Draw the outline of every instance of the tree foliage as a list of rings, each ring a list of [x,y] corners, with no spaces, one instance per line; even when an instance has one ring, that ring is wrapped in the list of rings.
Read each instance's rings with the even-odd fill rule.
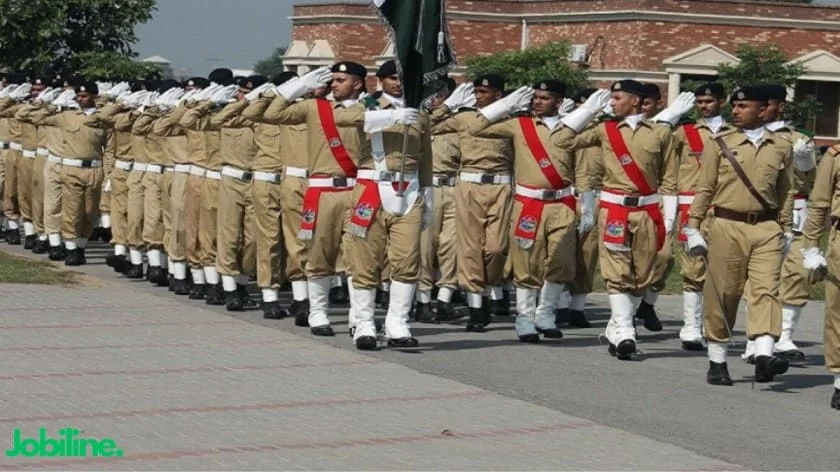
[[[114,67],[123,67],[134,55],[132,44],[137,40],[134,30],[136,25],[150,20],[157,0],[0,0],[0,66],[10,69],[40,72],[46,69],[57,70],[73,68],[77,71],[90,67],[100,68],[108,64],[107,58],[114,59]]]
[[[278,47],[270,56],[259,61],[253,66],[254,71],[270,79],[274,76],[283,72],[283,57],[286,51],[286,47]]]
[[[586,87],[587,77],[585,70],[579,68],[567,59],[569,51],[569,42],[553,42],[519,51],[507,51],[485,56],[477,56],[466,60],[467,76],[472,79],[484,74],[491,73],[502,75],[506,80],[506,85],[509,89],[525,85],[531,85],[541,80],[559,80],[565,82],[570,90],[580,89]]]

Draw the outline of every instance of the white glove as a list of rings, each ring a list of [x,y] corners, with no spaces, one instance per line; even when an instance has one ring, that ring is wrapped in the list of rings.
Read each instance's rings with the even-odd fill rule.
[[[581,215],[578,227],[578,232],[582,235],[588,232],[595,226],[594,211],[594,191],[585,191],[580,196]]]
[[[486,119],[492,123],[500,120],[506,116],[530,104],[534,94],[533,88],[528,86],[523,86],[510,93],[509,95],[481,109],[480,112]]]
[[[52,103],[57,106],[64,108],[72,108],[72,104],[75,103],[75,99],[76,95],[72,89],[63,91]]]
[[[403,124],[409,126],[416,122],[419,112],[416,108],[403,108],[401,109],[370,110],[365,112],[364,129],[365,133],[373,133],[380,132],[396,124]]]
[[[276,87],[276,94],[284,96],[288,101],[293,101],[320,87],[325,87],[332,79],[332,74],[328,67],[322,67],[309,72],[301,77],[288,81]]]
[[[785,256],[788,254],[789,250],[794,238],[794,234],[791,232],[786,232],[783,236],[783,255]]]
[[[421,232],[429,227],[430,227],[433,221],[434,203],[434,192],[433,194],[434,187],[423,187],[422,189],[424,200],[424,206],[422,222],[421,227]]]
[[[818,247],[799,249],[803,257],[803,266],[809,273],[809,283],[816,283],[825,279],[827,274],[827,262],[823,253],[819,249]]]
[[[193,98],[200,90],[196,89],[191,89],[193,90],[188,91],[178,100],[178,104],[185,102],[191,102]]]
[[[114,84],[111,82],[96,82],[97,88],[100,95],[103,95],[107,93],[110,89],[114,87]]]
[[[12,99],[16,101],[20,101],[25,99],[29,97],[32,86],[30,83],[24,83],[18,87],[9,95]]]
[[[126,92],[130,92],[130,85],[126,82],[121,82],[108,89],[104,93],[100,88],[100,94],[103,94],[113,99],[115,99],[122,95]]]
[[[667,107],[654,117],[652,121],[669,123],[671,126],[675,126],[681,117],[692,110],[695,106],[696,97],[694,93],[690,92],[684,92],[679,94],[673,102]]]
[[[706,243],[699,230],[692,228],[686,228],[684,232],[687,240],[685,244],[686,253],[691,257],[699,256],[707,252],[708,248]]]
[[[139,105],[139,106],[143,108],[148,107],[153,105],[159,96],[159,92],[148,92],[148,90],[146,94],[143,98]]]
[[[111,183],[110,179],[106,179],[103,185],[102,190],[104,192],[111,192]]]
[[[52,101],[53,100],[48,100],[49,97],[53,90],[56,90],[52,87],[48,87],[43,90],[37,95],[36,100],[37,101],[44,103],[48,103]]]
[[[810,139],[802,137],[793,145],[793,164],[796,169],[802,172],[808,172],[816,167],[816,161],[814,141]]]
[[[222,88],[214,93],[209,99],[212,102],[218,106],[228,104],[238,91],[238,85],[232,84]]]
[[[267,82],[252,90],[252,91],[245,95],[245,100],[251,102],[259,98],[261,94],[275,87],[273,83]]]
[[[209,100],[211,96],[219,90],[225,87],[219,84],[211,84],[211,85],[202,89],[195,95],[194,94],[193,100],[198,102],[205,101]]]
[[[602,108],[602,113],[606,115],[611,116],[615,113],[610,102],[609,102]]]
[[[558,112],[561,117],[571,112],[575,107],[575,101],[568,98],[564,98],[562,102],[558,108]]]
[[[455,88],[455,89],[445,101],[444,99],[444,104],[450,111],[454,112],[463,107],[471,107],[475,105],[474,86],[472,83],[464,83]]]
[[[19,86],[14,84],[9,84],[1,90],[0,91],[0,98],[4,98],[9,97],[11,92],[15,90],[15,89]]]
[[[674,228],[674,224],[677,216],[678,204],[678,200],[677,196],[670,195],[672,196],[663,196],[663,204],[664,222],[666,233],[671,234]]]
[[[396,122],[403,125],[410,126],[416,122],[419,115],[419,111],[414,108],[402,108],[397,110]]]
[[[603,89],[599,89],[591,94],[588,98],[585,103],[578,107],[578,108],[561,119],[561,123],[578,133],[583,130],[588,123],[604,110],[604,108],[609,102],[611,94],[609,90]]]

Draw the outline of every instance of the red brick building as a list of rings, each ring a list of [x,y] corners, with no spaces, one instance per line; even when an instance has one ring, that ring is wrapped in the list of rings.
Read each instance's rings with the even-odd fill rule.
[[[682,80],[712,78],[718,63],[735,61],[734,52],[739,44],[774,44],[784,51],[792,62],[802,63],[807,71],[791,95],[813,94],[823,105],[823,111],[811,126],[819,137],[827,139],[840,137],[840,8],[786,3],[725,0],[542,0],[520,1],[476,0],[449,0],[447,4],[450,31],[457,56],[461,60],[471,56],[518,49],[554,40],[568,40],[573,44],[571,58],[587,68],[592,82],[600,85],[624,77],[659,83],[667,96],[675,96]],[[330,64],[337,59],[353,60],[374,68],[389,58],[391,49],[384,31],[365,2],[338,2],[326,4],[294,6],[293,39],[284,59],[287,68],[304,72],[312,67]]]

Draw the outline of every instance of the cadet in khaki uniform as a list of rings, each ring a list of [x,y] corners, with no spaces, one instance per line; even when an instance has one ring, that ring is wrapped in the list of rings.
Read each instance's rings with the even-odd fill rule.
[[[417,304],[415,308],[415,319],[419,322],[444,322],[457,319],[458,315],[451,305],[453,295],[458,287],[456,264],[456,239],[455,186],[460,160],[460,150],[458,134],[454,132],[432,134],[434,209],[431,223],[421,236],[421,274],[417,292]],[[432,104],[433,109],[443,105],[443,101],[456,87],[454,80],[447,78],[447,89],[449,93],[435,97]],[[438,289],[435,313],[432,313],[430,301],[432,290],[436,285]],[[439,275],[436,281],[434,276],[436,269]]]
[[[671,143],[671,130],[647,120],[641,112],[641,106],[645,91],[641,83],[631,80],[624,80],[613,83],[611,103],[616,119],[603,122],[579,135],[574,146],[582,149],[596,144],[600,147],[605,169],[598,224],[601,231],[601,244],[599,248],[600,268],[609,292],[611,315],[605,334],[610,344],[609,351],[620,359],[629,359],[636,349],[636,340],[633,317],[647,288],[657,277],[656,266],[657,254],[666,242],[666,235],[671,232],[677,208],[677,166]],[[584,114],[580,108],[562,120],[574,129],[583,129],[571,117]],[[664,215],[659,203],[664,200]],[[593,109],[586,107],[584,111],[596,113]]]
[[[816,159],[815,144],[811,137],[796,129],[789,123],[783,120],[787,89],[781,85],[769,85],[765,87],[768,95],[768,106],[763,117],[766,122],[765,127],[775,135],[791,144],[793,152],[794,180],[793,241],[782,266],[779,297],[782,304],[782,329],[780,338],[774,347],[776,353],[791,362],[803,362],[806,358],[793,341],[795,330],[802,312],[810,297],[807,271],[803,267],[801,250],[804,244],[802,233],[806,220],[808,196],[813,186],[816,172]],[[743,358],[749,362],[754,360],[754,342],[748,342]]]
[[[145,136],[134,132],[134,127],[141,116],[139,110],[131,124],[131,142],[132,154],[134,159],[131,171],[126,181],[128,189],[127,202],[127,241],[129,249],[129,263],[125,268],[124,274],[127,278],[136,279],[142,279],[144,275],[143,264],[143,257],[145,246],[143,237],[145,189],[143,185],[143,180],[149,160],[145,142]],[[146,93],[150,93],[154,83],[148,82],[141,85]]]
[[[29,172],[29,185],[30,213],[33,236],[28,236],[25,244],[33,253],[40,254],[47,252],[48,246],[48,239],[44,227],[44,188],[43,184],[45,163],[48,152],[38,152],[45,149],[46,133],[39,133],[39,128],[30,122],[19,120],[24,131],[24,148],[22,154],[25,160],[23,164],[32,166]],[[32,88],[30,94],[30,101],[21,108],[30,110],[36,105],[32,104],[50,81],[45,78],[37,78],[32,80]],[[28,229],[24,221],[25,235]],[[34,140],[31,138],[34,133]]]
[[[825,367],[834,375],[834,392],[830,402],[832,408],[840,410],[840,282],[837,277],[840,272],[840,259],[838,253],[840,241],[836,234],[840,228],[840,175],[840,144],[834,144],[824,155],[819,165],[810,197],[804,231],[803,267],[810,272],[809,280],[814,283],[823,278],[829,279],[825,285],[825,299],[824,348]],[[829,234],[827,251],[824,257],[819,248],[821,238],[827,230]]]
[[[211,118],[211,127],[220,129],[220,147],[223,166],[221,171],[222,179],[219,187],[217,249],[217,270],[221,276],[227,311],[237,311],[254,306],[246,290],[248,275],[256,273],[256,232],[252,194],[253,171],[252,167],[257,151],[253,128],[254,122],[241,117],[241,113],[249,104],[244,98],[244,94],[266,82],[264,76],[250,76],[240,86],[233,103],[227,104]]]
[[[242,113],[243,117],[254,122],[254,135],[258,151],[253,163],[254,177],[252,188],[256,226],[257,280],[262,292],[264,317],[270,319],[283,319],[288,313],[279,305],[278,292],[286,277],[294,277],[292,313],[296,315],[306,308],[301,306],[306,298],[304,277],[302,264],[305,259],[305,249],[297,238],[297,232],[300,227],[300,215],[306,179],[290,175],[290,169],[303,169],[302,175],[307,175],[306,164],[305,135],[301,136],[290,126],[281,126],[265,123],[262,116],[274,97],[261,96],[262,90],[257,89],[245,96],[251,103]],[[274,77],[273,83],[280,85],[298,76],[290,71]],[[291,174],[301,175],[300,171],[291,170]],[[295,163],[298,167],[292,167],[286,163]],[[304,286],[303,294],[300,288],[302,282]],[[286,271],[284,275],[284,251]]]
[[[327,317],[330,287],[342,249],[344,228],[351,204],[351,192],[355,184],[357,165],[362,156],[370,155],[370,145],[362,129],[336,126],[335,112],[354,105],[363,90],[367,70],[359,64],[351,62],[339,62],[330,69],[317,69],[299,78],[290,80],[276,88],[277,96],[265,111],[264,118],[265,122],[286,125],[306,124],[307,131],[309,181],[303,205],[303,215],[298,237],[307,243],[306,273],[310,306],[308,319],[296,316],[297,326],[309,326],[312,334],[320,336],[333,336],[334,332]],[[320,98],[294,101],[328,83],[331,77],[334,103]]]
[[[5,154],[5,182],[3,190],[3,207],[7,227],[5,237],[7,244],[17,245],[21,244],[20,234],[21,216],[21,211],[19,199],[19,181],[21,177],[22,129],[20,122],[13,117],[23,105],[21,101],[28,96],[28,91],[25,96],[16,95],[3,97],[0,101],[0,118],[4,118],[9,127],[9,148]],[[19,86],[10,93],[14,94],[23,88],[26,83],[26,78],[23,74],[11,73],[6,76],[7,83]]]
[[[792,238],[793,174],[790,143],[765,130],[761,116],[767,104],[767,93],[762,87],[747,87],[735,92],[730,99],[733,105],[733,121],[737,129],[719,135],[712,145],[705,146],[702,157],[703,167],[695,198],[690,209],[686,247],[690,255],[703,252],[707,246],[699,230],[711,207],[715,217],[708,223],[708,261],[704,295],[704,321],[710,366],[707,376],[708,383],[715,385],[732,385],[726,362],[727,349],[745,283],[749,282],[747,336],[756,342],[755,382],[768,382],[788,369],[788,360],[772,355],[774,339],[778,339],[781,328],[781,308],[779,300],[779,279],[785,248]]]
[[[115,115],[113,124],[114,140],[114,166],[109,178],[111,188],[110,195],[111,202],[110,207],[111,215],[112,238],[111,243],[114,248],[114,253],[106,258],[106,263],[119,273],[124,272],[130,264],[128,258],[128,215],[127,211],[128,189],[127,180],[131,172],[134,159],[133,154],[131,128],[138,115],[135,110],[124,110]]]
[[[10,136],[9,131],[8,119],[0,116],[0,199],[4,193],[5,182],[6,178],[5,165],[6,156],[9,145]],[[4,212],[0,211],[0,240],[5,240],[7,230]],[[10,85],[7,80],[5,73],[0,73],[0,90],[5,91]]]
[[[11,122],[13,125],[12,129],[19,128],[20,159],[18,163],[18,187],[17,198],[19,205],[22,225],[24,230],[24,249],[30,250],[34,248],[37,238],[37,234],[34,222],[34,212],[33,205],[34,195],[36,191],[42,192],[41,179],[34,179],[35,162],[37,143],[37,130],[34,124],[21,121],[13,118]],[[18,109],[18,112],[29,105],[28,101],[42,91],[44,87],[40,80],[33,79],[30,83],[31,89]]]
[[[702,164],[702,153],[706,146],[714,146],[713,139],[718,133],[729,133],[735,129],[719,115],[726,98],[724,87],[718,83],[711,83],[700,86],[695,92],[698,113],[702,117],[695,122],[687,122],[680,125],[674,130],[674,143],[679,162],[678,188],[679,192],[678,209],[678,241],[680,245],[679,257],[683,282],[683,326],[679,334],[684,350],[704,350],[702,329],[703,317],[703,290],[706,273],[706,268],[702,257],[688,255],[684,249],[684,244],[687,240],[684,230],[688,224],[690,207],[694,200],[701,174]]]
[[[466,327],[467,331],[482,332],[490,321],[491,314],[502,314],[506,312],[502,287],[507,275],[505,271],[509,240],[509,227],[513,193],[511,176],[513,152],[509,141],[505,139],[490,139],[471,136],[468,131],[481,117],[478,111],[470,109],[462,111],[453,108],[455,103],[464,103],[460,89],[432,114],[433,126],[432,132],[436,134],[454,132],[458,133],[461,152],[461,168],[455,190],[456,210],[457,269],[460,287],[466,291],[470,317]],[[479,110],[501,98],[504,87],[504,79],[496,74],[480,77],[474,82],[475,104]],[[489,311],[482,310],[482,295],[489,291],[490,304]]]

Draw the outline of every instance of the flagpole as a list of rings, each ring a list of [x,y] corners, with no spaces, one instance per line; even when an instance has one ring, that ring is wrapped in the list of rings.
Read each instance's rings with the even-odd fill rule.
[[[404,125],[403,134],[403,140],[402,145],[400,167],[398,183],[398,187],[396,193],[396,197],[404,197],[404,190],[403,185],[405,172],[406,162],[406,156],[408,148],[408,142],[410,127],[410,125]]]

